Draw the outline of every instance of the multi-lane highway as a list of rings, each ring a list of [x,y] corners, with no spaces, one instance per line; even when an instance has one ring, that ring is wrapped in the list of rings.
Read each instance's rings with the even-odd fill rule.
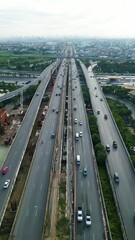
[[[50,66],[46,72],[44,76],[44,79],[39,86],[37,90],[38,94],[40,95],[35,94],[25,116],[20,128],[19,128],[18,132],[10,149],[9,153],[5,162],[5,166],[8,166],[8,170],[7,174],[3,176],[1,174],[0,177],[0,224],[1,224],[3,217],[4,212],[6,208],[7,204],[9,198],[15,182],[21,163],[28,143],[29,139],[38,111],[45,90],[47,86],[51,76],[51,72],[52,66]],[[8,189],[3,189],[4,183],[6,179],[10,179],[10,184]]]
[[[80,86],[76,65],[74,60],[72,60],[72,96],[73,118],[73,132],[75,148],[74,158],[76,177],[75,183],[76,185],[76,197],[75,201],[76,207],[75,215],[76,221],[76,240],[86,239],[90,239],[94,240],[95,239],[102,240],[104,233],[103,221],[101,213],[101,206],[99,192],[98,193],[97,177],[95,173],[95,167],[93,149],[86,117],[85,107]],[[83,222],[77,222],[77,208],[82,206],[83,216]],[[86,213],[89,209],[91,216],[91,226],[86,226]],[[79,137],[79,140],[76,140],[75,137],[76,132],[78,133],[82,132],[82,137]],[[76,156],[80,154],[80,165],[76,165]],[[87,176],[84,176],[83,171],[84,166],[87,168]],[[77,119],[77,122],[75,123],[74,119]],[[80,121],[83,121],[81,126]],[[76,110],[74,109],[76,105]]]
[[[69,147],[71,150],[67,158],[71,159],[71,153],[73,156],[73,165],[71,162],[67,169],[67,175],[69,178],[67,183],[71,184],[70,173],[74,171],[74,197],[74,202],[75,210],[74,214],[75,222],[75,239],[80,240],[94,239],[102,240],[104,235],[103,212],[99,186],[96,171],[96,164],[85,108],[76,65],[74,60],[71,58],[71,64],[69,68],[70,82],[68,89],[68,99],[70,110],[70,118],[68,122],[70,125],[68,135],[70,139],[73,135],[73,147],[71,141]],[[59,70],[53,90],[46,118],[42,127],[38,142],[35,151],[31,167],[22,198],[12,230],[10,239],[19,240],[38,240],[42,238],[42,234],[46,212],[47,200],[52,164],[58,121],[59,112],[61,108],[62,85],[67,76],[67,61],[64,59]],[[128,240],[134,240],[135,233],[134,228],[133,214],[135,207],[134,201],[135,197],[134,183],[135,179],[135,174],[129,159],[127,152],[115,125],[110,111],[105,98],[93,74],[91,66],[87,72],[87,68],[81,63],[82,68],[84,72],[91,96],[91,100],[94,112],[97,117],[101,140],[105,147],[107,143],[110,147],[110,151],[107,156],[107,163],[111,180],[118,206],[118,211],[120,211],[126,234]],[[0,220],[2,221],[3,215],[15,181],[22,160],[25,152],[32,129],[41,101],[50,78],[52,69],[57,65],[53,64],[39,77],[42,81],[37,90],[38,94],[35,94],[15,139],[5,163],[9,168],[8,173],[4,176],[0,176],[0,184],[1,188],[0,193]],[[77,222],[77,208],[82,207],[83,221]],[[91,226],[86,226],[86,212],[89,211],[91,216]],[[10,184],[8,189],[3,189],[4,183],[7,178],[11,180]],[[116,171],[120,178],[119,184],[116,184],[113,177]],[[80,164],[76,164],[76,158],[78,154],[80,157]],[[113,146],[114,139],[118,145],[117,150]],[[80,134],[78,140],[74,137],[76,133]],[[70,197],[70,187],[68,187],[68,192],[67,196]],[[84,176],[84,167],[88,171]],[[8,97],[15,96],[12,92]],[[70,50],[66,50],[67,56]],[[104,118],[106,113],[107,119]]]
[[[125,230],[128,240],[135,240],[135,223],[133,217],[135,206],[135,190],[134,186],[135,180],[135,173],[133,168],[130,162],[127,152],[115,125],[110,111],[107,104],[103,94],[93,74],[91,66],[89,69],[89,74],[83,64],[81,64],[87,80],[87,84],[89,88],[91,97],[92,104],[94,111],[97,116],[98,123],[101,139],[104,146],[107,144],[111,147],[107,157],[107,164],[109,168],[110,177],[112,182],[114,191],[118,206],[118,210],[120,213],[122,218],[122,222],[124,223]],[[114,173],[117,172],[119,176],[120,180],[119,184],[115,183],[114,178]],[[118,146],[116,150],[113,146],[113,141],[116,141]],[[104,116],[106,113],[109,119],[105,119]],[[96,114],[98,109],[100,110],[100,114]],[[102,97],[103,101],[100,101]]]
[[[10,240],[13,236],[15,240],[37,240],[42,238],[42,234],[47,203],[47,199],[49,186],[50,176],[52,168],[52,164],[53,154],[55,144],[55,140],[57,132],[58,117],[61,107],[60,105],[61,101],[61,97],[63,82],[66,78],[66,74],[67,70],[66,65],[66,60],[64,59],[59,70],[56,81],[55,83],[46,118],[42,127],[41,132],[35,151],[30,172],[28,177],[26,186],[19,210],[18,209],[17,217],[15,221],[14,226],[11,233]]]

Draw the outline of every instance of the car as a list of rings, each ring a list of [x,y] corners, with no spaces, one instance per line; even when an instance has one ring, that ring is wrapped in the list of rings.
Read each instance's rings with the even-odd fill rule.
[[[106,147],[106,151],[109,152],[110,152],[110,147],[107,143]]]
[[[87,168],[85,166],[83,169],[83,176],[87,176]]]
[[[5,181],[3,188],[5,189],[9,187],[10,181],[9,179]]]
[[[83,135],[81,130],[79,133],[80,138],[81,137],[83,136]]]
[[[76,100],[76,98],[73,98],[73,100]]]
[[[59,110],[56,110],[56,113],[59,113]]]
[[[97,113],[98,114],[100,114],[100,110],[98,108]]]
[[[36,93],[36,96],[39,96],[39,93]]]
[[[53,132],[51,135],[51,138],[54,138],[55,134]]]
[[[98,97],[97,93],[95,96]]]
[[[74,108],[75,112],[77,108],[75,105]]]
[[[78,222],[82,222],[83,220],[82,207],[78,207],[77,214],[77,220]]]
[[[117,172],[115,172],[114,175],[114,179],[117,184],[118,182],[119,184],[120,180],[119,176]]]
[[[97,87],[93,88],[96,89],[97,89]]]
[[[76,164],[79,165],[80,165],[80,155],[77,155],[76,158]]]
[[[102,97],[101,99],[100,97],[100,101],[103,101]]]
[[[86,212],[86,226],[91,226],[91,218],[90,211],[88,209]]]
[[[8,167],[6,165],[4,168],[3,166],[2,173],[4,175],[7,173],[8,169]]]
[[[113,141],[113,147],[116,148],[117,148],[117,144],[116,141]]]
[[[55,107],[53,107],[52,111],[54,112],[55,111]]]
[[[79,121],[79,125],[82,125],[83,124],[81,120]]]
[[[104,116],[104,119],[108,119],[108,117],[106,113]]]
[[[77,124],[77,119],[74,119],[74,123]]]

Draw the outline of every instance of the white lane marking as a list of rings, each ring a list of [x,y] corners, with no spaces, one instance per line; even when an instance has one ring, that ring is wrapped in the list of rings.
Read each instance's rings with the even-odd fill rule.
[[[88,182],[88,188],[89,186],[89,180]]]
[[[44,165],[44,172],[46,168]]]
[[[37,216],[38,208],[36,208],[35,216]]]
[[[90,213],[92,210],[92,206],[90,202]]]
[[[42,185],[41,183],[40,188],[42,191]]]
[[[95,236],[93,232],[93,240],[95,240]]]
[[[35,183],[33,186],[33,190],[35,187]]]
[[[27,217],[29,213],[29,209],[28,208],[26,215]]]
[[[39,170],[39,166],[38,164],[37,170]]]
[[[82,179],[81,181],[81,188],[82,186]]]

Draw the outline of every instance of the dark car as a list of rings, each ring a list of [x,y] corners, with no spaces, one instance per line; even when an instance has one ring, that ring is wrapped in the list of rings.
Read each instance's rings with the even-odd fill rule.
[[[117,148],[117,144],[116,141],[113,141],[113,147],[116,148]]]
[[[104,116],[104,119],[108,119],[108,117],[106,113]]]

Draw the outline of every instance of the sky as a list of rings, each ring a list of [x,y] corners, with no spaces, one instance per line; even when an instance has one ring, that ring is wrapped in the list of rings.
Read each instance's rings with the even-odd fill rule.
[[[134,25],[135,21],[135,0],[70,0],[64,1],[66,0],[0,0],[0,38],[17,37],[24,36],[57,37],[85,37],[116,38],[135,38],[135,29]]]

